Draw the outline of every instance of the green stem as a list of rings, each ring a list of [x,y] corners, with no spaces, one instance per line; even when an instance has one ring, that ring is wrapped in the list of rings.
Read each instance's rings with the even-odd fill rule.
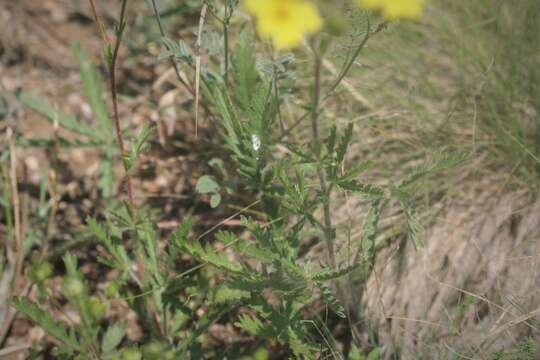
[[[319,123],[319,109],[321,97],[321,76],[322,58],[317,49],[314,49],[315,60],[314,75],[314,84],[312,105],[311,114],[311,124],[314,143],[314,153],[316,154],[317,162],[317,175],[319,180],[320,190],[323,200],[324,234],[329,260],[332,267],[335,267],[336,263],[334,247],[334,241],[335,237],[331,218],[330,205],[330,199],[332,187],[328,186],[327,181],[322,162],[320,149],[321,145],[321,141]]]
[[[175,72],[175,74],[179,82],[195,97],[195,90],[187,83],[185,81],[180,74],[179,68],[175,60],[174,55],[169,56],[169,60]],[[166,37],[165,30],[162,23],[160,14],[158,9],[157,0],[151,0],[151,3],[155,18],[158,25],[161,37],[164,38]],[[171,50],[170,48],[166,50]]]
[[[224,67],[224,78],[225,86],[228,88],[229,83],[228,78],[229,78],[228,74],[229,70],[229,24],[230,20],[229,5],[225,2],[224,17],[223,25],[224,37],[224,62],[225,60]]]
[[[327,99],[332,95],[339,85],[347,75],[353,65],[361,52],[364,48],[371,35],[370,25],[369,18],[367,21],[367,28],[366,33],[362,41],[355,50],[353,54],[348,60],[345,65],[338,77],[334,82],[327,93],[324,97],[323,102]],[[378,28],[376,32],[380,31]]]

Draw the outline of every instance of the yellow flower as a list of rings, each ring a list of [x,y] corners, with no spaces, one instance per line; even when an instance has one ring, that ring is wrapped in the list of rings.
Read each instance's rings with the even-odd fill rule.
[[[312,2],[304,0],[245,0],[246,9],[256,17],[257,21],[257,30],[262,37],[271,39],[275,47],[279,49],[291,48],[299,45],[305,35],[311,33],[318,31],[322,25],[322,21],[316,6]]]
[[[418,18],[422,13],[424,4],[424,0],[357,0],[360,5],[368,9],[377,10],[381,11],[386,18],[390,20],[394,20],[400,18]]]

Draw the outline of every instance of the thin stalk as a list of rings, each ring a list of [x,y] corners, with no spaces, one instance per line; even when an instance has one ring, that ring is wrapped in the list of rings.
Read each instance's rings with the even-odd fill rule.
[[[195,96],[195,90],[183,79],[181,75],[177,64],[174,58],[174,54],[169,57],[169,60],[175,72],[175,74],[180,83],[191,93],[191,95]],[[160,14],[157,3],[157,0],[151,0],[151,3],[155,18],[162,38],[166,37],[165,31],[162,23]]]
[[[328,91],[324,97],[323,102],[329,98],[332,95],[339,85],[347,75],[361,52],[364,48],[371,35],[370,23],[368,18],[367,24],[367,28],[366,33],[362,41],[355,50],[351,57],[349,58],[341,72]],[[380,31],[381,27],[378,28],[376,32]]]
[[[4,164],[0,164],[0,177],[2,181],[2,196],[3,204],[2,209],[4,213],[5,221],[7,229],[7,234],[8,240],[6,243],[6,250],[9,255],[11,252],[11,247],[15,240],[14,232],[15,233],[14,227],[12,205],[11,199],[10,182],[8,174],[8,170],[4,168]]]
[[[14,230],[15,243],[14,244],[15,262],[15,272],[12,285],[17,286],[21,274],[24,257],[22,246],[22,233],[21,220],[20,203],[17,178],[17,158],[15,144],[13,137],[14,137],[14,133],[10,126],[7,130],[7,136],[10,158],[10,167],[11,197],[13,206]]]
[[[118,108],[117,83],[116,82],[116,63],[118,58],[118,54],[124,32],[127,2],[127,0],[122,0],[118,29],[113,52],[108,65],[109,69],[109,76],[112,100],[114,122],[115,124],[115,130],[118,141],[122,161],[126,158],[125,145],[120,124],[120,118]],[[127,166],[124,161],[123,162],[125,171],[126,188],[132,217],[134,218],[134,203],[131,177]]]
[[[116,39],[111,52],[111,44],[107,38],[103,37],[104,44],[106,51],[105,56],[109,74],[110,89],[111,93],[115,131],[119,146],[120,154],[125,172],[126,188],[129,204],[129,209],[131,217],[134,235],[137,239],[136,217],[132,186],[131,176],[129,172],[129,168],[125,160],[126,156],[125,144],[120,125],[120,118],[118,108],[118,100],[116,76],[116,66],[119,51],[126,24],[126,12],[128,0],[122,0],[118,26],[116,29]],[[130,271],[131,275],[133,279],[142,290],[144,284],[142,282],[144,271],[144,259],[139,241],[136,241],[137,246],[138,268],[139,276],[134,272]],[[99,15],[96,10],[94,16],[100,28],[102,27]],[[89,0],[95,10],[94,0]]]
[[[336,263],[334,247],[334,232],[332,224],[330,209],[330,198],[332,187],[328,187],[326,176],[322,164],[320,149],[321,141],[319,122],[319,109],[321,97],[321,76],[322,58],[317,49],[314,49],[315,60],[314,73],[314,84],[312,105],[311,114],[311,124],[315,150],[314,152],[317,158],[317,173],[320,187],[320,191],[323,198],[324,233],[324,235],[329,259],[332,267],[336,267]]]
[[[224,62],[225,60],[224,67],[224,80],[226,88],[228,89],[229,81],[228,82],[229,75],[228,77],[229,65],[229,27],[230,15],[228,12],[228,8],[229,8],[228,4],[225,4],[224,17],[223,25],[224,37]]]
[[[120,125],[120,118],[118,108],[118,101],[116,77],[116,64],[121,43],[125,27],[126,10],[127,6],[127,0],[122,0],[121,9],[118,27],[116,31],[116,37],[113,50],[111,54],[111,45],[110,41],[106,35],[103,24],[98,13],[94,0],[89,0],[93,12],[94,18],[106,50],[106,64],[108,68],[110,89],[111,93],[114,123],[117,140],[119,145],[120,155],[124,166],[125,174],[126,187],[132,220],[134,220],[134,202],[131,177],[127,166],[125,162],[126,157],[125,144]]]

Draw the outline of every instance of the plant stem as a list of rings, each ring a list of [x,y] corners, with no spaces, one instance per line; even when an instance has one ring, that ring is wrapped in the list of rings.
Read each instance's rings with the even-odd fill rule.
[[[175,60],[174,55],[169,56],[169,60],[175,72],[175,74],[179,82],[195,97],[195,91],[182,77],[178,66]],[[151,0],[151,3],[155,18],[158,25],[161,37],[164,38],[166,37],[165,30],[162,23],[157,3],[157,0]],[[166,50],[171,50],[170,48]]]
[[[367,27],[365,35],[361,42],[356,48],[353,54],[349,57],[344,66],[344,67],[330,88],[330,89],[324,97],[324,101],[325,100],[332,95],[339,85],[347,75],[353,65],[361,52],[364,48],[371,35],[371,30],[369,18],[367,22]],[[380,31],[379,29],[376,31]]]
[[[229,26],[230,14],[228,13],[228,9],[229,7],[227,3],[225,5],[223,26],[224,36],[224,59],[225,63],[224,64],[224,80],[226,88],[228,89],[229,81],[228,82],[229,58]]]
[[[108,68],[110,88],[111,93],[115,131],[119,147],[121,159],[124,166],[125,174],[126,187],[132,220],[134,220],[134,202],[131,177],[129,173],[129,169],[125,162],[126,155],[125,148],[125,144],[122,133],[120,123],[120,118],[118,108],[118,102],[116,78],[116,63],[118,58],[118,54],[122,39],[125,27],[126,10],[127,6],[127,0],[122,0],[121,9],[118,27],[116,31],[116,37],[114,46],[114,50],[110,54],[111,44],[109,38],[107,37],[94,0],[89,0],[97,27],[107,52],[106,54],[106,64]]]
[[[336,267],[336,263],[334,247],[334,241],[335,237],[331,219],[330,206],[331,187],[328,186],[325,172],[322,163],[320,148],[321,144],[319,122],[319,110],[321,94],[321,74],[322,58],[317,49],[314,49],[315,60],[314,73],[314,84],[312,105],[311,114],[311,124],[314,143],[314,152],[317,158],[317,173],[319,181],[321,194],[323,198],[324,233],[324,235],[329,259],[332,267]]]
[[[10,167],[9,174],[11,185],[11,195],[14,224],[14,231],[15,243],[9,245],[13,246],[15,257],[15,272],[12,283],[17,288],[22,269],[24,258],[22,246],[22,235],[21,216],[20,203],[17,178],[17,157],[14,138],[15,134],[11,127],[7,127],[7,136],[10,159]]]
[[[116,32],[116,38],[112,55],[108,62],[109,78],[112,99],[113,115],[114,119],[116,136],[118,141],[120,153],[124,167],[125,173],[126,189],[132,218],[134,219],[134,202],[131,177],[129,173],[129,169],[124,160],[126,159],[125,143],[123,137],[120,124],[120,118],[118,108],[118,101],[116,77],[116,64],[124,30],[125,28],[127,0],[122,0],[121,9],[118,28]],[[96,18],[99,22],[99,18],[96,14]],[[89,1],[93,4],[93,0]],[[106,44],[108,47],[110,44]]]

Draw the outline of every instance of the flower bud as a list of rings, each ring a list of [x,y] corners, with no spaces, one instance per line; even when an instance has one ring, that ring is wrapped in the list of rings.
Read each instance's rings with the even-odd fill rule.
[[[71,277],[67,277],[69,278],[64,279],[63,288],[65,296],[70,297],[75,297],[79,296],[83,293],[84,289],[84,285],[82,281],[76,278]]]

